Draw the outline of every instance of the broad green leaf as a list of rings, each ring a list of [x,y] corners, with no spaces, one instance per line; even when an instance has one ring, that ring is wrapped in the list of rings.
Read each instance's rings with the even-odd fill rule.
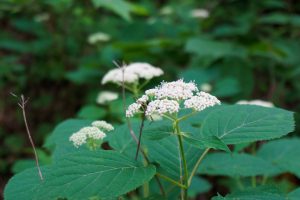
[[[100,107],[93,105],[87,105],[83,107],[82,107],[78,113],[79,114],[77,114],[79,118],[88,119],[94,119],[94,120],[103,118],[104,117],[106,113],[105,114],[105,110],[104,110]]]
[[[270,186],[261,186],[263,187],[249,188],[245,190],[232,193],[233,194],[226,195],[226,197],[218,196],[211,198],[214,200],[286,200],[285,195],[280,193],[278,189],[274,187]]]
[[[168,122],[170,121],[162,120],[164,121],[155,121],[150,123],[146,122],[146,124],[143,130],[143,134],[146,139],[153,140],[159,140],[166,137],[173,135],[174,135],[173,130],[172,123]]]
[[[263,140],[268,140],[278,138],[283,136],[293,131],[294,129],[294,124],[293,113],[282,109],[276,108],[268,108],[259,106],[249,105],[234,105],[232,106],[224,106],[220,109],[218,109],[208,115],[204,121],[201,129],[201,133],[203,137],[210,136],[216,136],[220,139],[227,144],[235,144],[249,142],[253,142]]]
[[[234,177],[242,177],[262,175],[266,175],[275,174],[280,172],[280,170],[267,161],[264,160],[258,157],[246,154],[239,154],[235,153],[231,154],[222,152],[216,153],[211,153],[206,156],[203,161],[199,167],[198,172],[202,174],[216,175],[220,175]]]
[[[59,197],[75,200],[87,199],[90,197],[98,196],[101,198],[116,197],[133,190],[149,180],[154,176],[156,171],[154,166],[151,165],[146,167],[141,165],[114,151],[92,151],[88,152],[81,152],[68,154],[55,165],[51,169],[45,182],[38,192],[39,199],[53,199]]]
[[[36,167],[34,168],[28,169],[18,174],[17,174],[11,178],[5,187],[4,194],[4,199],[7,200],[14,200],[18,199],[27,200],[31,200],[38,199],[37,196],[37,192],[44,181],[41,181],[40,177],[39,177],[37,168]],[[44,179],[47,179],[47,175],[49,171],[49,167],[42,167],[41,169]]]
[[[143,140],[142,143],[148,153],[150,160],[155,163],[158,163],[159,167],[158,166],[158,171],[163,174],[173,178],[176,180],[179,180],[180,174],[180,163],[179,150],[177,136],[173,136],[167,137],[160,140]],[[197,148],[196,148],[184,141],[184,147],[185,155],[189,172],[191,171],[203,151]]]
[[[299,158],[300,152],[300,139],[298,138],[286,138],[288,139],[283,139],[272,141],[269,142],[265,144],[258,150],[257,155],[263,159],[269,161],[269,162],[285,171],[291,172],[292,173],[299,177],[300,177],[300,162]]]
[[[173,135],[159,140],[150,140],[145,137],[142,137],[141,146],[145,151],[150,159],[150,161],[159,165],[158,171],[171,177],[175,179],[179,179],[180,170],[180,164],[177,135]],[[123,125],[116,128],[116,130],[109,135],[108,139],[109,145],[114,149],[130,157],[134,158],[136,151],[137,146],[135,142],[132,138],[129,132],[127,125]],[[186,142],[184,142],[184,146],[186,155],[186,158],[188,162],[188,169],[191,170],[203,151],[196,148]],[[132,123],[132,127],[136,134],[138,133],[140,122],[135,122],[137,123]],[[141,159],[143,155],[139,154],[139,158]]]
[[[228,56],[241,57],[243,57],[242,58],[246,56],[246,50],[242,47],[235,45],[232,43],[220,41],[217,41],[206,38],[192,38],[187,41],[185,48],[186,52],[194,53],[200,56],[205,56],[212,57],[216,59]]]
[[[114,12],[120,16],[128,21],[132,20],[131,19],[130,14],[131,9],[132,9],[130,4],[127,2],[123,0],[115,0],[111,1],[103,0],[92,0],[93,3],[95,7],[103,7]]]
[[[195,176],[192,180],[192,182],[189,188],[188,192],[188,196],[191,197],[195,197],[199,194],[206,192],[210,190],[212,186],[211,185],[207,180],[197,176]]]

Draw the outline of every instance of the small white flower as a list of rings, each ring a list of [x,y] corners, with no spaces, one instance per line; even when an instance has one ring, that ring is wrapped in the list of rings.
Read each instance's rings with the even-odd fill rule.
[[[200,86],[200,90],[206,92],[211,92],[212,88],[212,87],[209,83],[205,83]]]
[[[101,130],[107,131],[111,131],[115,129],[114,128],[111,124],[106,122],[107,121],[100,120],[99,120],[92,122],[91,126],[92,125],[94,127],[96,127],[100,129]]]
[[[115,100],[119,97],[118,93],[107,91],[103,91],[99,93],[97,97],[97,103],[102,104],[104,104],[111,101]]]
[[[147,101],[149,100],[149,97],[146,95],[144,95],[138,99],[137,100],[136,102],[139,104],[143,104],[148,102]]]
[[[69,139],[72,143],[73,141],[74,146],[78,148],[80,146],[83,144],[85,144],[87,139],[89,138],[97,140],[102,139],[107,136],[106,135],[106,134],[98,128],[96,127],[92,127],[88,126],[81,129],[77,132],[72,134]]]
[[[105,42],[110,40],[110,36],[107,34],[102,32],[99,32],[91,34],[88,38],[88,43],[91,44],[96,44],[98,42]]]
[[[157,89],[153,88],[155,89],[149,89],[145,91],[145,94],[149,96],[154,96],[157,91]]]
[[[176,100],[182,100],[190,98],[193,96],[193,93],[198,91],[198,89],[195,83],[194,82],[190,82],[186,83],[181,79],[176,81],[170,82],[163,82],[160,86],[156,88],[155,95],[155,96],[157,99],[161,99],[168,98]]]
[[[137,103],[134,103],[130,105],[126,111],[126,117],[133,117],[135,114],[139,112],[142,105]]]
[[[208,10],[199,8],[200,9],[195,9],[191,11],[190,16],[194,18],[200,18],[204,19],[209,17],[210,14]]]
[[[214,96],[207,93],[200,91],[202,92],[197,93],[197,95],[192,97],[184,102],[185,109],[186,108],[191,108],[197,111],[201,111],[207,108],[207,107],[211,107],[215,105],[219,105],[220,103],[220,101]]]
[[[163,72],[160,68],[156,67],[153,66],[147,63],[142,63],[136,62],[138,63],[133,63],[127,66],[123,66],[122,68],[118,68],[111,70],[106,74],[105,75],[102,80],[102,84],[105,84],[110,82],[118,84],[121,84],[123,81],[123,72],[124,74],[124,82],[127,83],[132,84],[130,83],[138,82],[139,79],[144,79],[149,80],[155,77],[162,76]]]
[[[274,104],[271,102],[269,102],[261,100],[253,100],[249,101],[243,100],[238,101],[236,104],[243,104],[256,105],[266,107],[274,107]]]
[[[170,114],[175,113],[179,111],[179,104],[178,102],[174,100],[163,99],[161,100],[156,100],[152,101],[148,104],[146,112],[146,116],[151,116],[155,114],[161,115],[166,114]]]

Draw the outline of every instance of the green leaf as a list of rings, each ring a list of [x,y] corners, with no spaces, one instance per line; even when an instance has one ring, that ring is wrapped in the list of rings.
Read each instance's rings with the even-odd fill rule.
[[[178,147],[178,143],[177,136],[173,135],[175,136],[165,138],[160,140],[152,141],[154,140],[142,140],[142,143],[148,153],[150,160],[155,163],[158,163],[159,167],[158,166],[158,171],[163,174],[173,178],[178,181],[180,177],[180,161]],[[199,158],[203,151],[196,148],[184,141],[184,149],[187,162],[188,171],[190,172]]]
[[[265,144],[258,150],[257,155],[263,159],[269,161],[269,162],[285,171],[291,172],[292,173],[299,177],[300,177],[300,162],[299,158],[300,152],[300,139],[298,138],[291,138],[287,139],[283,139],[272,141],[269,142]]]
[[[235,105],[231,106],[225,106],[212,112],[208,115],[204,121],[201,129],[201,133],[203,137],[210,136],[216,136],[220,139],[227,144],[235,144],[249,142],[253,142],[263,140],[268,140],[278,138],[283,136],[293,131],[294,129],[294,124],[293,113],[282,109],[274,108],[268,108],[259,106],[249,105]]]
[[[179,157],[177,136],[173,135],[159,140],[150,140],[143,136],[141,142],[141,147],[146,151],[151,162],[158,164],[158,171],[175,179],[179,179],[180,171],[180,161]],[[135,142],[132,138],[129,132],[127,125],[126,124],[117,128],[108,136],[108,140],[109,144],[112,148],[129,157],[134,158],[136,152],[137,146]],[[184,141],[184,147],[189,171],[191,170],[203,151],[196,148]],[[137,135],[138,133],[140,122],[135,122],[137,123],[132,123],[132,128]],[[139,158],[141,159],[143,155],[139,154]]]
[[[79,114],[77,114],[79,118],[90,119],[100,119],[104,117],[106,113],[104,112],[106,111],[101,108],[97,106],[93,105],[87,105],[83,107],[82,107],[78,113]]]
[[[227,152],[231,152],[227,145],[221,140],[215,136],[210,137],[198,138],[197,138],[190,136],[185,135],[184,138],[185,141],[194,146],[201,149],[210,148],[218,149],[223,150]]]
[[[199,167],[198,172],[202,174],[217,175],[221,175],[233,177],[242,177],[262,175],[268,175],[280,172],[280,170],[267,161],[264,160],[258,157],[246,154],[239,154],[235,153],[231,154],[222,152],[218,152],[216,153],[211,153],[206,156],[203,161]]]
[[[192,38],[187,41],[185,48],[186,52],[194,53],[200,56],[212,57],[216,59],[229,56],[239,57],[243,57],[242,58],[246,56],[246,50],[242,47],[235,45],[232,43],[212,40],[208,38]]]
[[[299,200],[300,198],[300,188],[298,188],[294,190],[288,194],[288,198],[286,199],[291,200]]]
[[[12,177],[9,181],[5,187],[4,194],[4,199],[7,200],[14,200],[18,199],[27,200],[31,200],[38,199],[36,196],[38,190],[41,185],[42,185],[43,181],[41,181],[38,172],[37,168],[32,168],[24,171]],[[48,167],[42,167],[41,170],[44,178],[46,178],[48,173],[49,169]]]
[[[150,122],[145,122],[146,124],[143,131],[143,134],[146,139],[153,140],[159,140],[166,137],[173,135],[173,129],[172,124],[168,121],[164,120],[162,121],[158,121]]]
[[[156,171],[154,166],[151,165],[146,167],[142,166],[137,163],[118,153],[113,151],[93,151],[88,152],[80,152],[67,155],[56,164],[53,167],[49,173],[47,179],[38,192],[39,199],[51,199],[60,197],[77,200],[84,199],[95,196],[99,196],[100,198],[115,197],[119,196],[133,190],[149,180],[154,176]]]
[[[221,196],[213,197],[212,200],[259,200],[284,200],[286,199],[284,194],[281,194],[278,189],[272,186],[261,186],[263,187],[249,188],[243,191],[234,192],[234,193],[227,195],[224,197]]]
[[[92,0],[93,3],[95,7],[103,7],[107,9],[112,11],[120,16],[126,20],[129,21],[131,20],[130,13],[130,12],[132,8],[130,4],[123,0],[116,0],[112,1],[102,0]]]
[[[193,198],[197,196],[197,195],[202,193],[207,192],[211,189],[212,186],[211,185],[207,180],[197,176],[195,176],[192,180],[192,182],[189,188],[188,192],[188,196]]]

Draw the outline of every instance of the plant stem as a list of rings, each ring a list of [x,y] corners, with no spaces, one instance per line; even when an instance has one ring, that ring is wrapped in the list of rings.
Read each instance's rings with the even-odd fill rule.
[[[192,171],[188,180],[188,186],[190,186],[192,181],[193,177],[197,171],[198,168],[204,158],[209,151],[210,149],[211,148],[207,148],[202,154],[197,161]]]
[[[181,117],[177,119],[178,123],[180,121],[182,121],[196,114],[197,112],[194,111],[194,112],[188,114]]]
[[[184,152],[183,139],[180,130],[178,122],[176,120],[175,124],[175,128],[176,130],[179,143],[181,157],[181,161],[183,164],[183,172],[184,170],[183,177],[183,182],[186,187],[187,188],[183,188],[182,193],[182,199],[187,199],[188,180],[188,171],[187,164]]]
[[[181,188],[186,188],[186,186],[181,184],[181,183],[178,182],[169,177],[159,173],[156,173],[156,177],[157,176],[161,178],[174,184],[175,185],[179,186]]]

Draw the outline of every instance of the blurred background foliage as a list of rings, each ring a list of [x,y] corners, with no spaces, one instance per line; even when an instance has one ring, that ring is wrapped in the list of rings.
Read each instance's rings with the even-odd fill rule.
[[[0,5],[0,125],[0,194],[8,179],[15,173],[33,164],[31,149],[25,133],[24,125],[15,99],[9,93],[24,94],[31,98],[27,109],[31,128],[37,145],[42,163],[50,163],[49,154],[42,147],[43,142],[56,124],[66,118],[74,118],[105,119],[117,122],[122,121],[122,99],[115,100],[108,105],[97,105],[96,100],[98,92],[108,90],[119,92],[120,88],[110,85],[104,86],[100,84],[101,77],[110,69],[115,67],[112,61],[127,62],[144,61],[162,68],[165,72],[164,77],[151,83],[153,86],[162,80],[172,80],[183,77],[187,80],[194,80],[203,87],[209,85],[209,90],[225,102],[232,103],[242,99],[261,99],[273,102],[276,106],[299,112],[300,104],[300,2],[296,0],[187,0],[183,1],[165,0],[154,1],[96,0],[77,1],[73,0],[1,0]],[[299,117],[295,115],[298,122],[296,127],[300,127]]]

